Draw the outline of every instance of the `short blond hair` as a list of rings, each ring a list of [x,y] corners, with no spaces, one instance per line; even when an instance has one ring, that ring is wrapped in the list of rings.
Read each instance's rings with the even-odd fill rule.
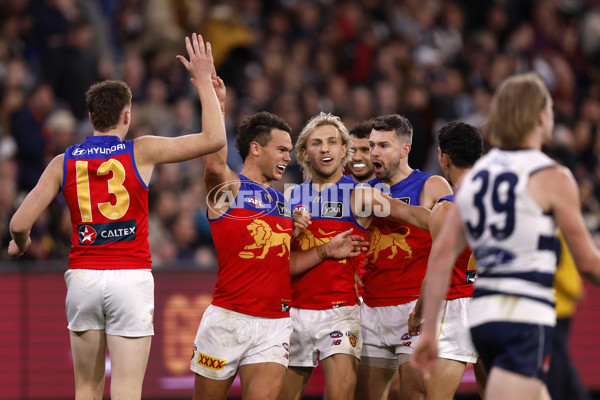
[[[302,169],[304,178],[306,180],[310,180],[312,176],[311,170],[309,162],[305,161],[303,157],[303,150],[306,150],[306,146],[309,136],[319,127],[325,125],[331,125],[336,128],[340,135],[343,145],[347,145],[348,150],[342,162],[342,166],[345,166],[351,157],[350,144],[351,138],[347,129],[339,117],[329,113],[320,112],[320,113],[311,118],[302,130],[296,142],[295,149],[295,154],[298,162]]]
[[[550,100],[550,96],[546,86],[539,76],[534,73],[527,73],[509,77],[499,86],[495,93],[488,122],[488,126],[490,133],[490,140],[493,145],[511,148],[517,148],[521,146],[536,126],[539,114]]]

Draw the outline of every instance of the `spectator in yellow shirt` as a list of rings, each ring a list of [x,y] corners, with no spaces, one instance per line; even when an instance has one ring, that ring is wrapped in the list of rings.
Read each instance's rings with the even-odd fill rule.
[[[548,387],[552,400],[590,400],[589,394],[582,384],[570,357],[568,344],[569,332],[572,317],[576,310],[577,302],[582,298],[583,292],[582,280],[576,268],[572,257],[565,243],[561,231],[558,236],[560,241],[560,256],[554,283],[554,287],[556,294],[556,302],[555,307],[557,314],[557,323],[554,331],[552,356],[548,378]]]

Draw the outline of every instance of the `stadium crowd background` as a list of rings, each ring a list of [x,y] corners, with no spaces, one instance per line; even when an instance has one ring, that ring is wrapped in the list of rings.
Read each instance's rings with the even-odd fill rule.
[[[589,229],[600,243],[600,0],[246,0],[232,1],[171,0],[13,0],[0,2],[0,228],[1,260],[7,260],[8,223],[19,202],[36,183],[46,164],[70,145],[92,134],[84,99],[86,89],[98,80],[119,79],[128,83],[133,93],[133,119],[130,137],[151,134],[172,136],[201,130],[199,102],[185,70],[174,56],[185,53],[183,37],[197,31],[212,43],[216,69],[227,85],[226,123],[231,167],[238,171],[242,163],[234,147],[235,127],[244,118],[255,111],[268,110],[287,120],[296,136],[306,121],[321,110],[339,115],[349,128],[376,115],[399,113],[407,116],[415,129],[410,161],[411,167],[438,173],[435,132],[444,123],[459,119],[482,128],[494,89],[507,76],[532,69],[541,75],[553,95],[556,124],[553,141],[546,150],[574,171],[580,187],[583,212]],[[153,178],[150,193],[150,244],[155,268],[215,269],[216,263],[206,212],[202,158],[185,163],[159,166]],[[69,213],[60,195],[32,230],[32,245],[23,260],[64,260],[68,254],[71,230]],[[302,181],[297,164],[293,163],[280,184]]]

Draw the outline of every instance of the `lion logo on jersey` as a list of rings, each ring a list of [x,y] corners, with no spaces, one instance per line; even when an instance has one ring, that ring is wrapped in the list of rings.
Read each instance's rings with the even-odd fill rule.
[[[368,251],[366,257],[372,256],[372,262],[376,262],[379,256],[379,253],[384,250],[390,248],[392,253],[386,259],[392,259],[398,254],[398,248],[403,250],[408,254],[403,258],[408,259],[412,258],[412,247],[406,242],[406,238],[410,233],[410,228],[407,226],[401,226],[403,233],[396,232],[392,232],[388,234],[382,234],[381,230],[376,227],[372,227],[368,235],[368,241],[371,243]],[[386,231],[390,229],[385,226]]]
[[[330,232],[326,232],[319,228],[318,232],[323,237],[318,237],[314,235],[311,231],[307,229],[303,231],[301,235],[297,239],[299,245],[302,250],[307,250],[311,248],[319,245],[328,243],[331,239],[338,232],[334,231]]]
[[[263,249],[261,254],[255,258],[260,259],[264,259],[271,248],[276,248],[281,246],[281,251],[276,255],[279,257],[283,257],[290,248],[290,235],[291,229],[282,229],[279,224],[275,225],[278,231],[275,231],[263,220],[256,219],[246,227],[254,241],[253,244],[245,246],[243,250]],[[252,258],[256,255],[251,251],[241,251],[238,255],[242,258]]]
[[[330,242],[333,236],[335,236],[338,232],[336,231],[326,232],[319,227],[318,233],[323,236],[319,237],[315,236],[309,229],[305,229],[300,236],[296,239],[301,250],[307,250],[316,246]],[[338,261],[345,264],[346,258]]]

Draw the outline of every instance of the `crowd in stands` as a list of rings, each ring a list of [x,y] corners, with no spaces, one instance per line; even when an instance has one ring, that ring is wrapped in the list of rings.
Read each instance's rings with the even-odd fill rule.
[[[201,130],[199,102],[188,75],[175,56],[185,54],[184,37],[196,31],[212,44],[217,71],[227,86],[226,120],[230,167],[238,171],[242,164],[234,146],[236,124],[254,112],[267,110],[284,118],[297,136],[305,122],[320,111],[335,113],[350,128],[377,115],[401,113],[413,124],[414,136],[410,165],[428,172],[438,172],[435,132],[443,124],[458,119],[480,127],[486,137],[485,120],[493,93],[499,83],[511,74],[534,70],[541,76],[553,96],[556,124],[554,139],[545,150],[572,170],[579,182],[583,212],[589,228],[600,244],[600,0],[216,0],[13,0],[0,3],[0,244],[3,249],[0,260],[7,260],[8,222],[22,198],[33,187],[49,160],[93,132],[85,104],[85,90],[98,80],[117,79],[125,81],[133,91],[132,138],[143,135],[175,136]],[[150,243],[154,267],[216,268],[216,261],[207,220],[202,158],[184,163],[159,166],[152,180],[150,200]],[[67,257],[71,232],[69,211],[60,196],[32,229],[32,244],[24,260],[48,260]],[[296,163],[290,166],[281,185],[303,180]]]

